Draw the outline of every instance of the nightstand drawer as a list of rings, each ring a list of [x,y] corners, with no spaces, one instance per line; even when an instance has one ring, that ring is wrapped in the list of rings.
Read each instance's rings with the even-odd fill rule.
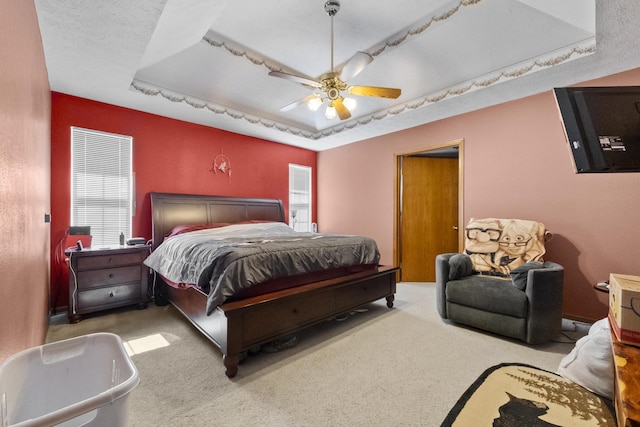
[[[88,311],[92,311],[91,308],[96,307],[106,308],[111,305],[121,305],[125,302],[130,301],[134,303],[141,300],[141,287],[139,283],[115,286],[101,288],[78,292],[78,305],[83,308],[79,312]]]
[[[133,253],[115,254],[97,256],[81,257],[77,260],[77,266],[78,270],[90,270],[128,265],[139,265],[143,260],[143,254],[140,252],[131,252]]]
[[[84,271],[79,271],[77,277],[78,283],[78,287],[82,289],[132,282],[140,282],[141,279],[142,269],[140,265],[132,265],[130,266],[104,269],[100,270]]]

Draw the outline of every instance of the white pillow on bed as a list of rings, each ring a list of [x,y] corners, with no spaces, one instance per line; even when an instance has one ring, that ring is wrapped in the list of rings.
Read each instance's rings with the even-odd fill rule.
[[[591,327],[587,335],[579,339],[571,352],[561,360],[557,373],[595,393],[613,400],[614,380],[614,370],[611,337],[608,319],[604,318],[594,323]]]

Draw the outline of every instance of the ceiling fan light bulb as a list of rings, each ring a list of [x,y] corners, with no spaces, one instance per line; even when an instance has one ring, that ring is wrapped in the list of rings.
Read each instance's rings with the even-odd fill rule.
[[[318,110],[322,104],[322,100],[321,99],[316,97],[317,98],[312,98],[307,104],[309,109],[314,112]]]
[[[325,117],[328,119],[332,119],[336,117],[336,111],[334,107],[329,105],[325,111]]]
[[[348,110],[352,111],[356,108],[357,104],[357,102],[355,99],[351,98],[347,98],[345,97],[343,101],[343,103]]]

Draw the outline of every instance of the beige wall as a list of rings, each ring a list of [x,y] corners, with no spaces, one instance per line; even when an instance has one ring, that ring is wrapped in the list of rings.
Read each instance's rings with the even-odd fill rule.
[[[48,317],[49,234],[49,225],[44,222],[45,212],[49,212],[50,200],[50,92],[34,2],[30,0],[0,0],[0,222],[2,229],[0,236],[0,361],[22,349],[43,344]]]
[[[638,216],[640,209],[640,173],[594,174],[575,174],[552,90],[542,94],[488,108],[355,144],[319,153],[318,170],[318,222],[321,232],[356,232],[374,237],[380,245],[383,263],[393,263],[395,153],[406,153],[464,138],[464,224],[472,217],[497,217],[531,219],[543,222],[555,236],[548,246],[546,259],[561,263],[565,268],[564,310],[567,316],[594,320],[606,316],[606,296],[593,290],[592,285],[601,280],[607,280],[610,272],[640,275],[639,253],[635,245],[640,239]],[[581,85],[640,85],[640,68],[628,72],[589,82]]]

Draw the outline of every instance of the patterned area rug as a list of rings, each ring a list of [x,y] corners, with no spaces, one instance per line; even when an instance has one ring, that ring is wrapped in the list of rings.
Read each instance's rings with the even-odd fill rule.
[[[556,374],[529,365],[505,363],[488,368],[469,388],[461,397],[442,423],[443,427],[452,426],[497,427],[548,426],[616,426],[614,410],[611,402]]]

